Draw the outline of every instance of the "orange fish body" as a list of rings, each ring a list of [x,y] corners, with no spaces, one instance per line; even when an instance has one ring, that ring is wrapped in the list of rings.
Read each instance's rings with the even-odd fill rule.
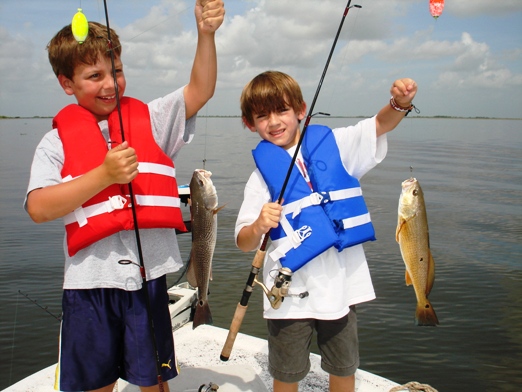
[[[428,298],[434,283],[435,275],[435,264],[430,249],[427,217],[422,189],[415,177],[402,182],[402,191],[399,202],[398,215],[398,223],[396,231],[396,239],[399,244],[402,257],[406,267],[405,277],[406,285],[413,285],[417,300],[415,319],[418,326],[434,326],[440,323]]]

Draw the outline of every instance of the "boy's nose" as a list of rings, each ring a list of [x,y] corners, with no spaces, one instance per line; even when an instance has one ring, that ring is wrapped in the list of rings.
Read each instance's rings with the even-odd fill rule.
[[[268,122],[269,126],[271,126],[278,125],[280,121],[279,122],[279,117],[276,113],[272,113],[269,115]]]
[[[115,85],[115,83],[112,74],[108,73],[104,78],[103,83],[103,88],[106,89],[114,89]]]

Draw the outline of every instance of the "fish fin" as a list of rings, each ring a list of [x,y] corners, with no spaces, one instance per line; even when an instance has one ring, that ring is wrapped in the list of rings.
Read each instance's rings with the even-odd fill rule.
[[[439,322],[434,310],[429,300],[426,299],[425,303],[418,302],[416,309],[415,321],[417,326],[435,326],[439,324]]]
[[[189,260],[188,264],[189,263],[187,271],[187,280],[189,284],[193,287],[197,287],[197,283],[195,267],[195,263],[192,258],[191,256]]]
[[[407,286],[413,285],[412,284],[412,280],[410,274],[409,275],[407,268],[405,271],[405,282]]]
[[[434,284],[435,276],[435,264],[430,250],[428,249],[429,254],[428,259],[428,275],[427,279],[428,279],[426,287],[426,296],[428,296],[432,289]]]
[[[213,324],[213,321],[211,313],[208,302],[206,302],[198,301],[196,307],[193,323],[193,329],[194,329],[200,325],[204,324],[211,325]]]
[[[218,206],[215,210],[214,208],[213,214],[215,215],[216,214],[228,204],[224,204],[223,206],[219,207]]]
[[[404,219],[399,217],[397,226],[396,231],[396,242],[399,243],[399,234],[403,226],[406,222]]]

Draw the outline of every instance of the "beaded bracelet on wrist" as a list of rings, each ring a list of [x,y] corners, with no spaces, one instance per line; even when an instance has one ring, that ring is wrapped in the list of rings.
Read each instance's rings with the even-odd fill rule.
[[[405,117],[406,116],[413,110],[417,111],[417,108],[411,103],[410,102],[410,106],[406,108],[402,107],[397,104],[392,96],[390,99],[390,105],[394,110],[405,113]]]

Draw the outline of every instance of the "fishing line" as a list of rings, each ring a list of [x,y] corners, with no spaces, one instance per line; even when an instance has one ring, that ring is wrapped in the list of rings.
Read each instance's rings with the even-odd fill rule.
[[[141,32],[127,39],[124,40],[128,42],[129,42],[134,40],[142,35],[155,29],[162,24],[163,24],[169,21],[175,17],[184,13],[192,8],[191,4],[185,8],[180,10],[160,21],[154,24],[150,27],[141,31]],[[98,15],[99,19],[102,19],[102,12],[100,9],[100,7],[102,0],[98,0]],[[112,49],[117,49],[117,48],[122,46],[121,42],[120,45],[112,47],[114,48]],[[81,0],[80,3],[81,4]],[[81,5],[80,6],[81,9]]]
[[[12,346],[11,349],[11,358],[9,374],[9,384],[11,384],[12,377],[13,371],[14,360],[15,340],[16,332],[17,320],[18,308],[19,300],[19,296],[17,296],[16,304],[15,308],[15,312],[13,328]]]
[[[341,83],[334,83],[332,92],[329,96],[328,101],[326,107],[331,107],[332,102],[334,98],[339,96],[337,92],[343,84]],[[355,19],[352,25],[346,35],[350,37],[355,30],[357,26],[358,18],[359,14],[358,11],[355,15]],[[346,49],[343,56],[340,62],[341,66],[339,73],[344,76],[345,72],[343,72],[344,65],[348,56],[348,50]],[[361,9],[362,5],[357,4],[352,7],[356,8]],[[348,42],[345,47],[346,48],[348,44]],[[318,114],[323,114],[322,112]]]
[[[146,274],[138,221],[136,207],[136,202],[131,181],[127,184],[131,203],[131,209],[133,218],[135,235],[139,260],[139,266],[142,279],[142,288],[145,299],[146,309],[149,326],[150,337],[155,355],[155,361],[158,385],[160,392],[164,392],[163,382],[161,374],[161,364],[155,332],[154,323],[152,317],[151,305]],[[119,93],[119,89],[116,72],[114,49],[112,45],[107,4],[107,0],[104,0],[104,9],[105,13],[108,43],[110,54],[116,99],[116,103],[120,127],[122,143],[125,141],[124,128]]]

